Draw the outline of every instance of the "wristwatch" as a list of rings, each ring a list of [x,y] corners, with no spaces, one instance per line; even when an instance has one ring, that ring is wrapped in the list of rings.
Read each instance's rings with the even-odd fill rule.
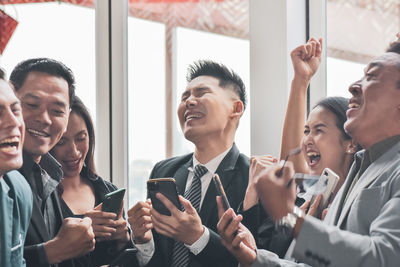
[[[304,217],[304,213],[299,207],[295,206],[294,205],[293,211],[288,213],[288,214],[279,220],[276,225],[278,230],[286,234],[292,234],[294,228],[299,217]]]

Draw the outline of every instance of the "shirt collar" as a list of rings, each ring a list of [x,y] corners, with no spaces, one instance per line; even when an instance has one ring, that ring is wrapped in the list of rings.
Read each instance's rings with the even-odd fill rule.
[[[47,172],[51,178],[59,182],[60,182],[63,177],[62,167],[61,166],[54,158],[50,153],[46,153],[46,154],[42,156],[39,164],[33,161],[32,157],[27,153],[24,150],[23,155],[23,163],[22,170],[24,174],[29,175],[33,170],[34,166],[39,166]]]
[[[189,171],[193,171],[193,170],[198,164],[204,165],[211,174],[214,174],[220,164],[225,157],[231,149],[233,147],[229,147],[227,150],[215,157],[205,164],[201,164],[196,158],[194,154],[193,155],[193,166],[189,167]]]
[[[367,150],[365,151],[367,152],[371,163],[373,162],[381,156],[391,148],[397,143],[400,141],[400,135],[396,135],[385,139],[373,145]]]

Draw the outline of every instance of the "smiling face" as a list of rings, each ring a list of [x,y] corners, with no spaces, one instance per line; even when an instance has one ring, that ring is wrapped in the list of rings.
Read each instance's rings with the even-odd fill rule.
[[[180,103],[178,107],[178,116],[183,133],[186,139],[196,144],[196,143],[208,138],[225,138],[226,134],[234,129],[235,131],[237,125],[232,125],[232,120],[235,107],[235,101],[238,101],[238,96],[231,90],[220,87],[218,79],[210,76],[199,76],[191,81],[182,95]]]
[[[354,96],[349,100],[349,109],[346,114],[348,119],[345,124],[345,130],[358,142],[367,149],[372,145],[389,137],[400,134],[400,112],[399,108],[400,102],[400,73],[399,69],[400,59],[400,55],[396,53],[386,53],[381,56],[373,60],[365,69],[365,74],[362,79],[352,84],[349,89],[350,93]]]
[[[69,113],[69,104],[68,83],[62,78],[39,72],[30,72],[26,78],[24,83],[21,88],[17,91],[17,95],[22,104],[23,115],[26,127],[26,139],[24,145],[24,151],[30,154],[35,161],[39,162],[42,155],[46,154],[60,139],[67,126]]]
[[[75,177],[79,175],[83,167],[83,165],[89,149],[89,136],[88,132],[87,127],[82,117],[74,112],[72,112],[70,116],[68,126],[66,131],[60,140],[55,147],[51,151],[53,155],[61,165],[64,173],[64,177]]]
[[[305,126],[304,135],[302,142],[302,151],[308,165],[312,174],[320,176],[324,168],[328,167],[338,174],[342,174],[343,172],[346,151],[351,141],[343,138],[340,129],[337,128],[335,115],[327,109],[321,106],[316,106],[310,113]]]
[[[24,135],[24,125],[20,103],[10,86],[6,81],[0,79],[0,177],[7,172],[11,170],[18,169],[22,166],[22,147]]]

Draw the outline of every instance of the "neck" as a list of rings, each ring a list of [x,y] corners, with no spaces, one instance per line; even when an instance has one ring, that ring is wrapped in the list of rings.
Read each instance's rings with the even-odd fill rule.
[[[41,156],[31,155],[32,159],[35,163],[39,164],[41,159]]]
[[[77,176],[65,177],[62,180],[62,184],[64,188],[64,190],[79,188],[81,185],[82,184],[82,180],[79,174]]]
[[[196,146],[194,154],[196,158],[201,164],[205,164],[228,149],[233,145],[233,138],[230,140],[224,140],[224,142],[220,140],[216,141],[212,140],[213,139],[207,140],[203,142],[196,142],[195,144]]]

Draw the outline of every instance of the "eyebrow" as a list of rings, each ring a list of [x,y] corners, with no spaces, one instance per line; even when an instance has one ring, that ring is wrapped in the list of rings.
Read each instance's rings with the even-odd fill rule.
[[[320,123],[315,125],[314,124],[313,128],[326,127],[327,127],[327,125],[323,123]]]
[[[379,62],[371,62],[371,64],[370,62],[364,70],[364,72],[366,72],[370,69],[374,67],[382,68],[383,66],[383,64]]]
[[[210,87],[204,85],[200,85],[200,86],[185,90],[182,94],[182,97],[189,95],[192,90],[196,93],[198,93],[204,91],[210,90]]]
[[[31,93],[28,93],[21,98],[23,99],[28,99],[26,98],[30,99],[29,98],[36,100],[38,100],[42,99],[38,96]],[[61,101],[56,101],[51,104],[54,104],[60,107],[65,108],[67,107],[66,103],[65,103]]]

